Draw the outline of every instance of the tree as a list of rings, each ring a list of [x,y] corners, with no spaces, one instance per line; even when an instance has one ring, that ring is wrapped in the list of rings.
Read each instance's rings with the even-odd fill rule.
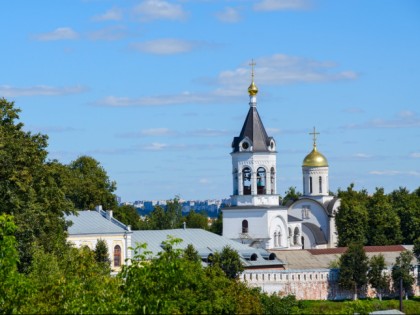
[[[68,213],[73,210],[73,205],[66,197],[60,183],[55,175],[55,168],[45,162],[48,152],[46,152],[48,136],[40,134],[33,134],[23,130],[23,123],[18,122],[20,110],[14,107],[14,103],[1,98],[0,105],[0,213],[12,214],[17,228],[15,234],[18,245],[19,257],[19,271],[28,272],[32,259],[32,253],[35,246],[43,246],[47,252],[53,252],[59,249],[66,241],[65,231],[67,226],[64,217],[64,212]]]
[[[420,235],[414,242],[413,253],[417,260],[420,265]]]
[[[346,289],[354,289],[354,300],[357,300],[358,296],[358,293],[363,286],[367,284],[368,259],[364,250],[363,245],[359,244],[351,244],[346,251],[340,258],[339,286]]]
[[[302,193],[296,191],[296,187],[291,186],[285,193],[285,195],[281,202],[282,205],[286,205],[287,203],[295,201],[299,199],[302,195]]]
[[[115,209],[117,205],[116,199],[114,192],[116,189],[116,183],[110,180],[106,172],[99,162],[93,158],[88,156],[81,156],[67,166],[69,167],[70,173],[66,187],[66,196],[74,203],[75,207],[79,210],[94,209],[96,206],[101,205],[106,209]]]
[[[346,191],[339,191],[338,196],[341,200],[341,204],[339,209],[335,216],[336,227],[338,234],[338,246],[343,247],[348,246],[353,243],[358,243],[365,244],[367,239],[368,219],[368,211],[366,206],[368,198],[367,190],[363,190],[359,192],[354,190],[354,184],[351,184]]]
[[[233,249],[229,246],[225,246],[220,253],[216,252],[213,256],[211,260],[211,265],[216,266],[222,269],[228,278],[232,279],[236,279],[239,275],[244,269],[243,265],[240,259],[238,252]]]
[[[185,218],[186,226],[189,228],[197,228],[207,230],[209,229],[207,215],[204,213],[197,213],[192,209],[191,209]]]
[[[122,205],[115,208],[114,207],[113,215],[115,218],[126,225],[130,225],[132,230],[140,230],[142,226],[141,220],[139,215],[135,207],[131,205]]]
[[[384,290],[388,287],[388,277],[383,272],[386,267],[384,257],[381,253],[380,255],[371,257],[369,262],[369,266],[368,277],[370,285],[375,288],[379,296],[379,299],[382,300],[382,294]]]
[[[367,207],[369,209],[368,230],[367,236],[368,240],[368,245],[377,245],[375,246],[398,244],[402,241],[400,226],[400,220],[392,205],[388,196],[384,194],[384,188],[376,188],[375,193],[369,199]]]
[[[400,228],[402,235],[402,240],[404,244],[413,244],[414,240],[418,237],[420,237],[420,197],[415,191],[411,193],[405,188],[399,186],[399,190],[395,190],[390,193],[390,200],[392,207],[397,213],[399,217],[400,221]]]
[[[145,229],[158,230],[180,228],[183,222],[182,213],[182,207],[180,203],[178,198],[173,199],[167,202],[166,208],[159,206],[155,206],[153,210],[145,221],[141,222],[141,229]]]
[[[110,266],[111,260],[110,262],[108,247],[106,241],[102,239],[98,239],[95,247],[94,254],[95,261],[110,271]]]
[[[223,233],[223,212],[221,211],[219,211],[218,217],[213,221],[211,225],[209,230],[214,233],[220,235],[224,234]]]
[[[412,286],[414,282],[414,278],[411,274],[412,267],[411,263],[414,258],[413,252],[407,250],[400,253],[400,254],[396,259],[396,261],[392,269],[392,277],[395,291],[399,291],[400,281],[402,281],[402,287],[405,292],[406,300],[409,293],[412,289]]]
[[[190,261],[196,262],[200,262],[200,256],[199,256],[197,251],[192,244],[188,244],[184,251],[183,255],[183,259],[184,258]]]

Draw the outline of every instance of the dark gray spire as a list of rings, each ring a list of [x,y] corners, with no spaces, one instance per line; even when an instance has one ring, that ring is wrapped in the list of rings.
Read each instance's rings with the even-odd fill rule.
[[[233,152],[245,151],[258,152],[272,152],[270,148],[273,138],[268,136],[267,134],[256,107],[250,107],[246,118],[241,131],[239,137],[234,137],[232,145]],[[249,148],[250,149],[240,150],[240,146],[247,137]],[[244,146],[241,147],[244,148]]]

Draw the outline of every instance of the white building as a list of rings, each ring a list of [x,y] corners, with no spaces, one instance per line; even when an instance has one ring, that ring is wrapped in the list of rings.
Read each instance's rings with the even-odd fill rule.
[[[287,206],[280,206],[276,184],[277,166],[276,162],[277,152],[274,138],[268,136],[257,110],[257,99],[258,89],[254,82],[254,76],[252,72],[252,81],[248,91],[250,97],[249,110],[239,136],[234,138],[232,144],[232,165],[233,193],[230,206],[223,208],[223,236],[227,237],[252,246],[268,249],[328,248],[336,246],[336,235],[334,215],[339,205],[339,200],[329,195],[328,160],[317,150],[316,141],[316,131],[311,133],[314,137],[313,150],[304,158],[302,166],[303,178],[303,197]]]

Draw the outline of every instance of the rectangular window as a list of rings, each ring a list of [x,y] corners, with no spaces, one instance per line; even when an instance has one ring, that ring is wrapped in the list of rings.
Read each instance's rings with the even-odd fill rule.
[[[310,190],[310,194],[312,194],[313,191],[312,186],[312,177],[309,178],[310,182],[310,188],[309,186]]]
[[[319,176],[319,193],[322,193],[322,178],[323,177]]]

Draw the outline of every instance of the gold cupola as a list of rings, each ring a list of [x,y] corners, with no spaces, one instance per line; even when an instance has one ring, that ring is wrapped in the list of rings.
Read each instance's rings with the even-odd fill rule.
[[[252,62],[250,64],[252,68],[252,72],[251,77],[252,75],[252,81],[249,87],[248,88],[248,92],[251,97],[254,96],[256,96],[258,92],[258,89],[254,82],[254,67],[256,64],[252,59]]]
[[[316,141],[316,135],[320,134],[318,133],[317,133],[315,128],[314,126],[314,131],[311,133],[309,133],[313,135],[313,150],[304,158],[303,162],[302,167],[328,167],[328,162],[325,156],[317,150]]]

